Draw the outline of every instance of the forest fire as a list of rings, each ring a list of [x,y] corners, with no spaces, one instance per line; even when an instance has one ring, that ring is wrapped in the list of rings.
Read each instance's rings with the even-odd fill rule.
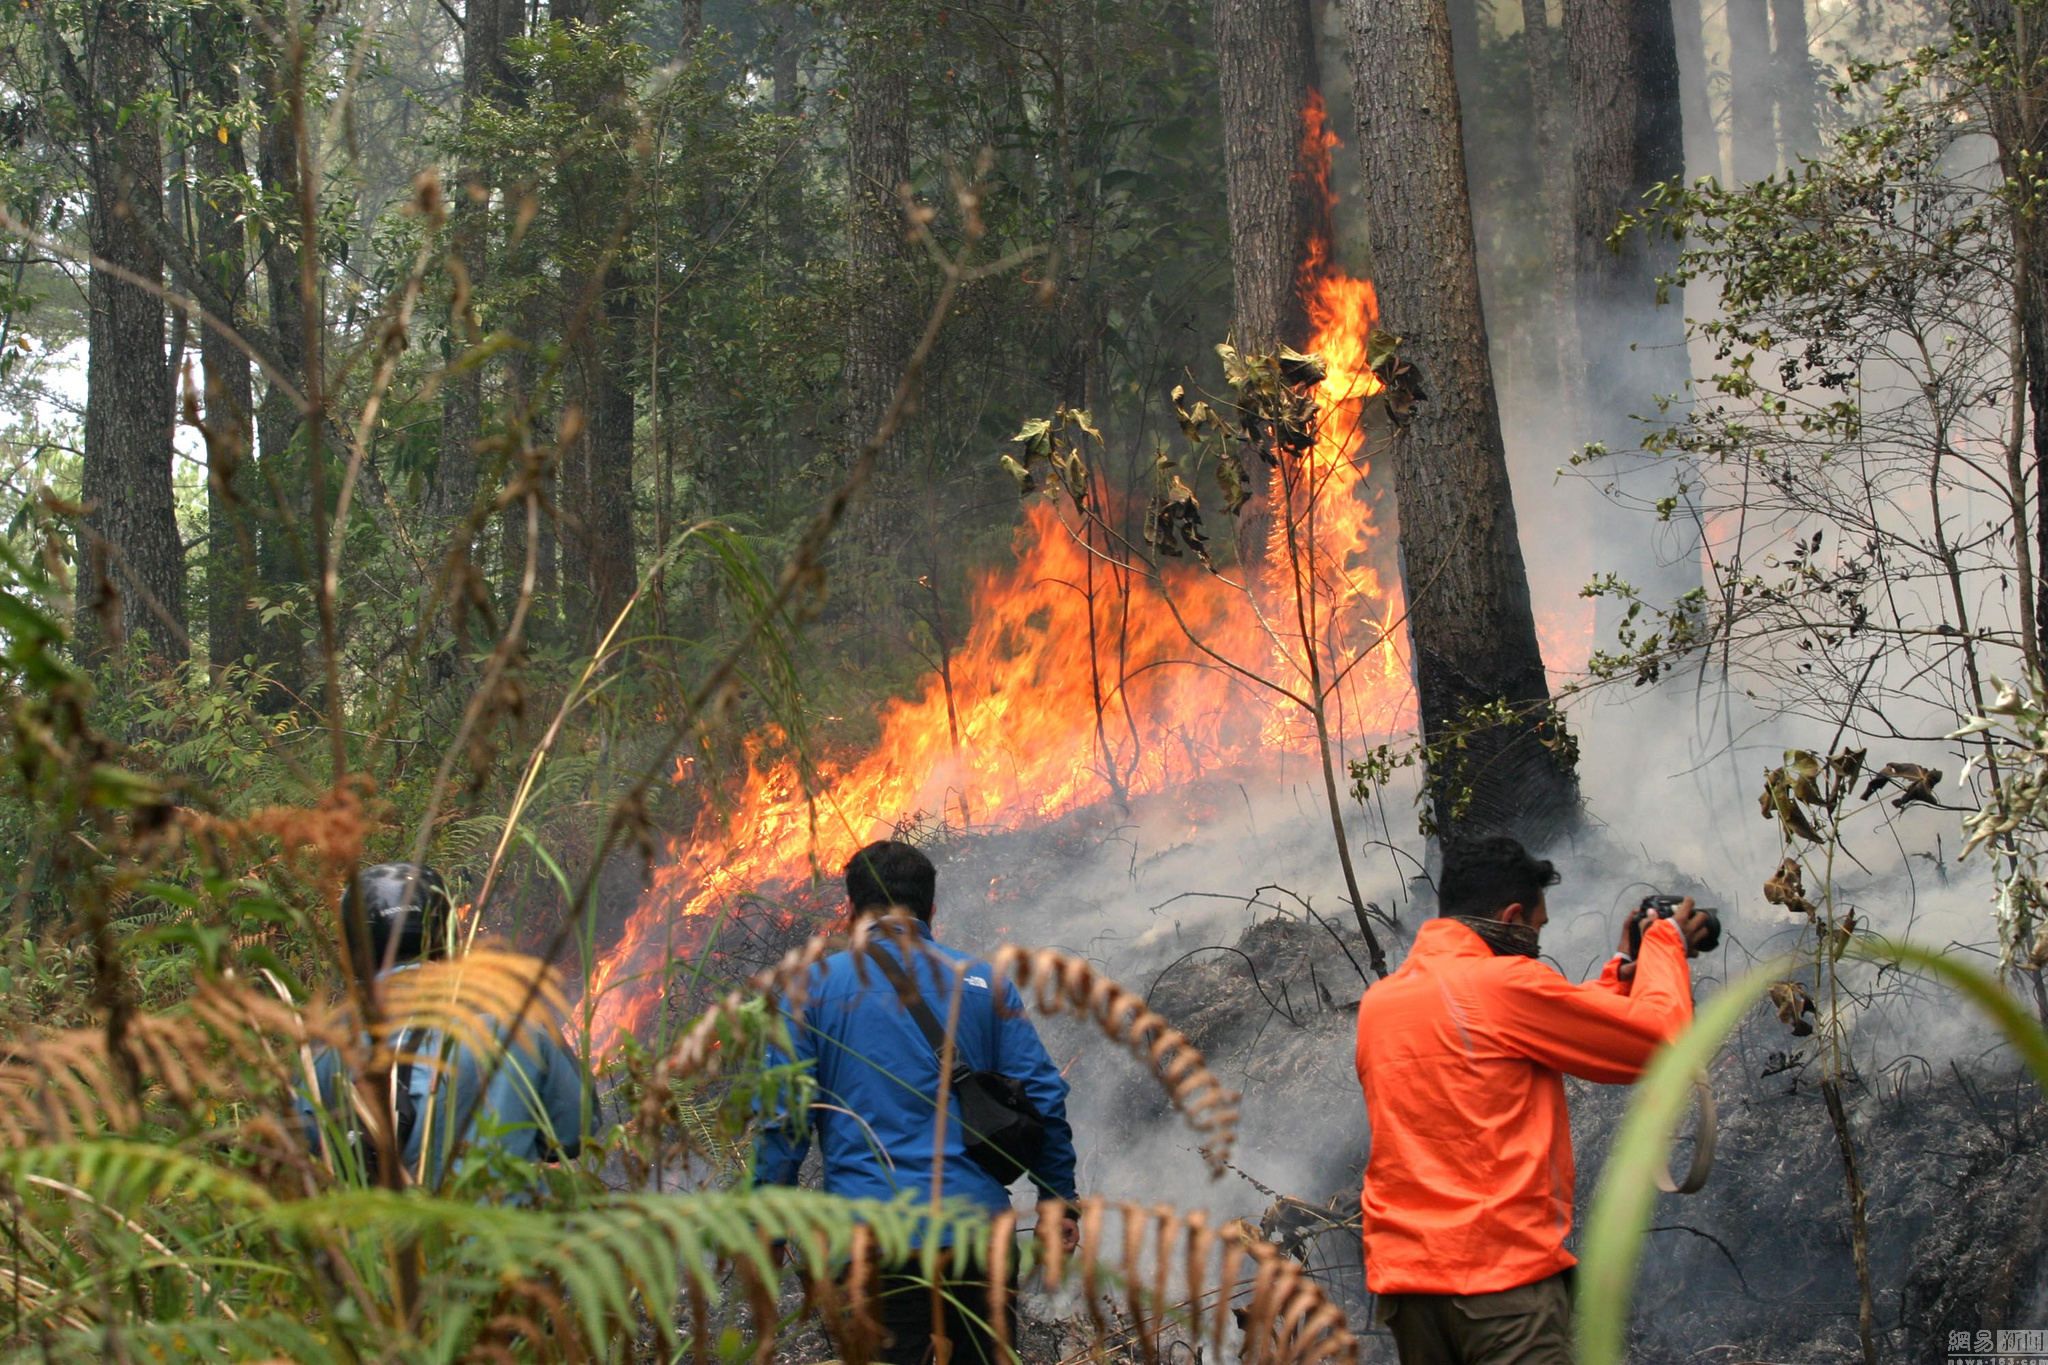
[[[1365,403],[1382,387],[1367,362],[1367,338],[1377,312],[1371,283],[1345,275],[1315,251],[1303,279],[1314,331],[1308,350],[1323,356],[1328,373],[1315,392],[1322,418],[1312,451],[1271,477],[1272,535],[1260,568],[1217,573],[1183,560],[1152,571],[1063,504],[1034,500],[1015,535],[1015,564],[983,573],[971,591],[967,637],[910,697],[886,703],[875,749],[851,766],[820,765],[811,792],[773,734],[751,737],[748,772],[735,797],[677,844],[594,976],[593,1042],[600,1047],[654,1018],[665,964],[692,955],[716,918],[758,894],[792,893],[904,819],[936,812],[952,828],[999,829],[1045,820],[1089,803],[1167,792],[1205,775],[1259,776],[1285,755],[1312,752],[1318,703],[1334,736],[1388,735],[1408,723],[1413,711],[1392,538],[1375,523],[1365,446]],[[1309,131],[1326,163],[1329,139],[1313,109]]]

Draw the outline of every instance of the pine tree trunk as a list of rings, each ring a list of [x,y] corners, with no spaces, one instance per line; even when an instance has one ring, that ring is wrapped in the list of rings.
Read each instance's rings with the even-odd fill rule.
[[[1309,0],[1214,0],[1213,17],[1231,240],[1237,346],[1248,352],[1268,352],[1282,344],[1299,349],[1307,344],[1309,328],[1303,288],[1304,274],[1328,254],[1331,233],[1327,189],[1317,168],[1321,153],[1305,156],[1303,114],[1318,93],[1316,52]],[[1264,563],[1272,526],[1272,506],[1265,490],[1270,471],[1254,458],[1242,468],[1250,493],[1235,527],[1239,561],[1249,566]]]
[[[598,358],[589,397],[587,526],[589,531],[588,566],[594,633],[601,636],[624,608],[636,585],[637,561],[634,539],[634,498],[636,319],[633,292],[623,273],[615,268],[608,276],[599,314],[593,317],[592,355]]]
[[[1734,180],[1741,185],[1769,176],[1776,168],[1773,96],[1778,83],[1773,77],[1769,9],[1770,0],[1725,0],[1729,39],[1731,163]]]
[[[1435,822],[1445,834],[1505,828],[1541,838],[1576,820],[1579,799],[1570,764],[1540,741],[1535,725],[1549,698],[1518,536],[1480,300],[1449,25],[1444,0],[1347,0],[1359,138],[1382,326],[1403,338],[1401,356],[1414,367],[1426,398],[1391,443],[1411,637],[1425,739],[1438,745],[1459,732],[1472,709],[1505,702],[1517,719],[1471,731],[1456,759],[1436,763],[1430,774]]]
[[[1690,372],[1682,298],[1659,305],[1657,278],[1675,267],[1676,247],[1667,236],[1630,232],[1617,252],[1607,240],[1623,215],[1640,210],[1653,186],[1684,175],[1684,143],[1675,37],[1669,5],[1631,0],[1574,0],[1566,8],[1562,34],[1572,78],[1576,132],[1573,161],[1576,292],[1591,433],[1617,452],[1637,448],[1648,434],[1640,418],[1674,419],[1682,414]],[[1681,512],[1667,527],[1653,527],[1645,516],[1633,548],[1606,563],[1659,607],[1700,585],[1697,519]],[[1663,475],[1619,469],[1611,478],[1623,497],[1641,504],[1671,491]],[[1680,403],[1661,413],[1656,400],[1675,397]]]
[[[478,470],[476,446],[482,431],[483,388],[481,372],[474,368],[447,378],[442,387],[442,415],[438,461],[425,508],[433,520],[449,526],[469,514],[477,492]],[[486,281],[489,245],[488,216],[470,189],[485,187],[485,168],[469,163],[456,172],[446,194],[450,217],[447,241],[450,280],[449,359],[453,361],[483,336],[476,319],[474,294]],[[507,0],[469,0],[464,6],[461,124],[464,133],[472,132],[480,107],[501,98],[505,83],[505,43],[517,30],[506,25],[518,22]]]
[[[256,569],[256,525],[250,500],[258,495],[247,465],[254,453],[254,402],[250,363],[237,344],[213,326],[202,326],[200,340],[205,419],[215,436],[208,444],[207,628],[209,661],[215,672],[242,661],[255,646],[253,617],[247,606]],[[247,171],[239,133],[229,128],[224,115],[240,100],[238,63],[247,45],[246,24],[238,13],[216,9],[195,15],[193,27],[194,84],[207,107],[220,121],[212,128],[199,128],[194,155],[200,179],[194,201],[198,245],[204,263],[242,316],[247,259],[246,235],[239,218],[243,204],[234,190]]]
[[[1549,24],[1545,0],[1522,0],[1525,48],[1528,62],[1539,159],[1550,171],[1541,177],[1544,211],[1547,222],[1552,283],[1551,331],[1555,356],[1555,373],[1566,408],[1577,412],[1584,400],[1584,373],[1576,310],[1576,264],[1572,215],[1570,131],[1556,32]]]
[[[1959,21],[1973,30],[1979,48],[2004,47],[2013,78],[1997,86],[1999,97],[1991,103],[1991,133],[1997,143],[2001,172],[2016,183],[2032,178],[2048,154],[2048,31],[2038,10],[2006,0],[1976,0],[1958,10]],[[2021,334],[2031,428],[2029,476],[2035,487],[2032,566],[2036,596],[2033,612],[2037,656],[2048,657],[2048,226],[2038,213],[2011,215],[2014,307]]]
[[[1675,249],[1666,238],[1633,233],[1618,253],[1607,242],[1620,217],[1640,209],[1654,184],[1684,177],[1684,147],[1675,38],[1667,5],[1629,0],[1576,0],[1565,8],[1563,37],[1574,97],[1573,195],[1577,304],[1589,400],[1613,420],[1653,410],[1652,396],[1679,394],[1689,375],[1682,308],[1658,306],[1656,278],[1675,264]]]
[[[1774,62],[1779,78],[1778,110],[1779,136],[1784,165],[1794,167],[1801,156],[1813,156],[1819,152],[1817,109],[1820,91],[1813,72],[1805,0],[1772,0],[1772,16],[1775,35]]]
[[[901,34],[886,0],[859,0],[847,13],[847,162],[849,181],[847,236],[853,275],[844,367],[847,401],[841,448],[845,461],[879,430],[909,355],[917,320],[900,187],[910,182],[909,111],[912,83]],[[848,581],[849,606],[872,621],[891,614],[900,488],[906,476],[907,444],[899,433],[882,448],[871,485],[852,519],[850,543],[837,557],[840,577]]]
[[[81,496],[87,508],[79,565],[79,643],[88,654],[138,632],[146,632],[154,651],[172,659],[186,658],[183,549],[175,515],[172,485],[173,388],[166,354],[163,307],[158,294],[95,268],[89,279],[88,372]],[[152,89],[152,35],[146,8],[134,0],[116,0],[102,9],[87,60],[96,99],[113,117],[94,119],[89,144],[89,239],[94,255],[149,282],[162,279],[161,257],[135,223],[145,197],[160,215],[164,187],[162,153],[155,119],[136,105]]]
[[[298,197],[299,187],[296,136],[290,120],[283,15],[271,11],[258,28],[265,118],[258,146],[258,174],[268,200],[279,206],[275,222],[266,221],[259,238],[269,319],[284,374],[303,392],[306,354],[305,313],[299,287]],[[258,461],[251,504],[263,517],[258,542],[258,590],[272,601],[284,600],[311,570],[309,472],[304,468],[303,417],[289,393],[271,382],[257,408]],[[306,694],[306,663],[302,637],[297,627],[282,619],[257,627],[258,655],[281,686],[264,697],[265,706],[287,709]]]
[[[777,111],[792,117],[801,117],[805,110],[805,93],[801,84],[801,63],[804,50],[803,31],[798,6],[785,0],[773,6],[769,14],[776,31],[772,69]],[[803,147],[792,150],[793,163],[783,177],[787,183],[777,191],[777,221],[783,249],[792,262],[801,263],[807,258],[810,230],[806,221],[804,187],[806,177]]]
[[[615,241],[623,242],[619,217],[629,209],[617,192],[627,179],[627,167],[608,150],[592,146],[563,169],[561,190],[570,206],[565,227],[571,256],[602,276],[564,270],[565,331],[571,356],[572,400],[582,430],[567,444],[557,480],[567,519],[561,545],[565,619],[577,628],[584,643],[594,645],[611,624],[634,587],[633,480],[636,343],[631,282],[615,256],[606,262]],[[624,146],[633,135],[624,86],[607,76],[571,93],[594,124],[610,126],[609,146]],[[611,15],[611,0],[552,0],[551,18],[571,26],[601,23]]]
[[[1720,138],[1713,119],[1708,91],[1708,70],[1701,0],[1672,0],[1672,12],[1680,81],[1680,100],[1685,146],[1685,173],[1689,181],[1709,176],[1724,177]]]

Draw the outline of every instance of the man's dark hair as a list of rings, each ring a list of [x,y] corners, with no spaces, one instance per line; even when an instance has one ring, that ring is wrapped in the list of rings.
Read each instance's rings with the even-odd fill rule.
[[[899,841],[880,841],[866,846],[854,854],[845,867],[845,883],[849,901],[856,912],[902,907],[914,913],[922,921],[930,923],[935,899],[936,871],[930,860],[917,848]]]
[[[386,863],[363,869],[344,895],[344,920],[351,938],[350,948],[358,971],[372,976],[388,963],[399,964],[444,955],[452,903],[440,873],[431,868],[408,863]]]
[[[1440,915],[1492,918],[1512,903],[1533,906],[1542,898],[1544,889],[1557,884],[1562,878],[1550,861],[1534,858],[1517,840],[1502,836],[1446,841],[1443,853],[1443,869],[1439,879]]]

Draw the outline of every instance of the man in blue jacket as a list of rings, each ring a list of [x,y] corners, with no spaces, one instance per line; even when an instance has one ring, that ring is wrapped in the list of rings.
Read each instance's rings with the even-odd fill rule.
[[[442,1059],[441,1068],[426,1060],[401,1062],[393,1071],[390,1107],[404,1173],[398,1184],[440,1187],[447,1160],[510,1158],[527,1165],[577,1157],[584,1130],[585,1071],[550,1028],[528,1027],[494,1059],[424,1028],[404,1033],[398,1050],[408,1058]],[[380,978],[449,954],[454,938],[452,903],[438,871],[410,863],[387,863],[364,869],[343,897],[343,917],[357,969]],[[378,1184],[377,1147],[363,1118],[369,1106],[333,1050],[323,1048],[314,1057],[315,1094],[299,1096],[298,1109],[316,1153],[324,1151],[343,1180]]]
[[[843,950],[813,968],[806,1000],[788,1021],[795,1057],[770,1059],[810,1064],[816,1093],[808,1115],[775,1114],[760,1132],[756,1155],[756,1182],[793,1185],[814,1137],[822,1152],[824,1189],[834,1194],[890,1200],[906,1193],[930,1199],[940,1066],[934,1046],[883,971]],[[958,1067],[1016,1078],[1043,1122],[1044,1138],[1031,1178],[1043,1197],[1067,1202],[1057,1233],[1070,1250],[1079,1238],[1073,1215],[1076,1156],[1066,1106],[1068,1088],[1028,1018],[1015,985],[999,979],[987,963],[930,941],[937,872],[927,857],[911,845],[885,840],[860,849],[847,864],[844,881],[854,918],[908,912],[919,934],[917,944],[895,943],[877,934],[874,949],[906,968],[926,1006],[942,1024],[949,1016],[956,977],[962,985],[955,1039]],[[890,1365],[921,1365],[933,1359],[936,1318],[931,1287],[912,1266],[882,1268],[874,1307],[885,1336],[878,1358]],[[942,1325],[954,1359],[965,1365],[996,1365],[987,1283],[942,1272]],[[1008,1189],[969,1157],[957,1095],[950,1100],[941,1175],[943,1197],[971,1200],[995,1212],[1011,1207]]]

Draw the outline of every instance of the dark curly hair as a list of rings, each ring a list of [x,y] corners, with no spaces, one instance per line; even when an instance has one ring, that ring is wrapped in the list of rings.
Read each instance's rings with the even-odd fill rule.
[[[1562,878],[1551,862],[1533,857],[1516,839],[1502,836],[1446,841],[1443,853],[1443,870],[1439,879],[1439,914],[1447,916],[1494,917],[1511,904],[1536,905],[1546,888],[1556,885]]]
[[[898,841],[879,841],[862,848],[849,859],[844,872],[847,895],[855,913],[901,907],[914,913],[920,920],[930,923],[935,899],[936,871],[928,857],[914,846]]]

